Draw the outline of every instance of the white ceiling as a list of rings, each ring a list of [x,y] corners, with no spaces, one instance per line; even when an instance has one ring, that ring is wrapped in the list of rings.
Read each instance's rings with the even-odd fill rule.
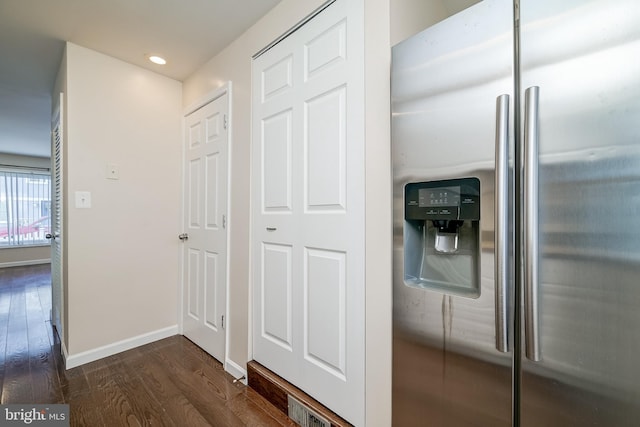
[[[214,56],[252,25],[281,0],[0,0],[0,153],[49,157],[50,114],[51,92],[64,48],[64,41],[69,41],[181,81]],[[168,60],[168,64],[161,67],[148,62],[146,56],[155,53],[160,54]]]

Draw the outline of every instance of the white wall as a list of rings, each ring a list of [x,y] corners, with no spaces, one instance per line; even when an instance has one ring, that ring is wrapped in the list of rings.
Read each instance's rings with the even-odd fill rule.
[[[366,426],[388,426],[391,422],[391,190],[389,132],[389,62],[390,52],[389,29],[389,0],[365,0],[366,88],[367,92],[366,129],[366,213],[366,278],[366,323],[367,352],[366,359]],[[277,7],[217,56],[213,58],[184,82],[183,105],[187,106],[229,80],[233,81],[231,162],[231,200],[230,223],[231,231],[230,266],[229,359],[243,368],[250,357],[249,288],[250,169],[251,89],[251,56],[322,4],[324,0],[283,0]]]
[[[366,378],[366,426],[371,427],[391,426],[392,340],[392,192],[390,132],[390,0],[365,0],[365,97],[366,183],[365,229],[366,249]]]
[[[391,0],[390,20],[391,22],[391,45],[394,45],[403,40],[468,7],[481,0]]]
[[[66,79],[65,181],[65,228],[63,238],[65,247],[66,275],[67,350],[70,358],[122,341],[176,327],[179,274],[180,190],[181,162],[181,86],[179,82],[68,42],[65,62],[66,76],[59,76],[56,87],[63,88]],[[91,191],[91,209],[76,209],[74,195],[75,191]],[[119,168],[120,180],[106,179],[107,163],[116,163]]]
[[[45,244],[40,246],[22,247],[12,247],[0,248],[0,268],[19,266],[42,264],[50,263],[51,253],[50,246]]]
[[[0,153],[0,165],[17,166],[21,167],[42,168],[47,168],[47,169],[51,167],[50,158],[48,157],[40,157],[24,156],[4,153]]]

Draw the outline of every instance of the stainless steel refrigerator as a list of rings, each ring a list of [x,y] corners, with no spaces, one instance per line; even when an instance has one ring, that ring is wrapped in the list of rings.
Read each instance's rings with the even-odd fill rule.
[[[394,183],[394,275],[393,426],[640,426],[640,3],[636,0],[484,0],[393,47],[392,57],[392,140]]]

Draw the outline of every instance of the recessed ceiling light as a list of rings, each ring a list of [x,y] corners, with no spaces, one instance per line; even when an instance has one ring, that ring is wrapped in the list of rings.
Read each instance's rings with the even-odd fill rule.
[[[165,65],[167,61],[163,58],[159,56],[155,55],[151,55],[148,59],[152,62],[159,65]]]

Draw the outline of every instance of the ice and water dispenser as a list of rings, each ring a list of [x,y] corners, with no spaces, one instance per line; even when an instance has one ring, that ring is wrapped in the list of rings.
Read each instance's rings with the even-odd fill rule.
[[[463,178],[459,179],[409,183],[405,185],[404,214],[404,279],[406,284],[413,287],[436,290],[444,293],[465,296],[474,298],[480,296],[480,181],[476,178]]]

